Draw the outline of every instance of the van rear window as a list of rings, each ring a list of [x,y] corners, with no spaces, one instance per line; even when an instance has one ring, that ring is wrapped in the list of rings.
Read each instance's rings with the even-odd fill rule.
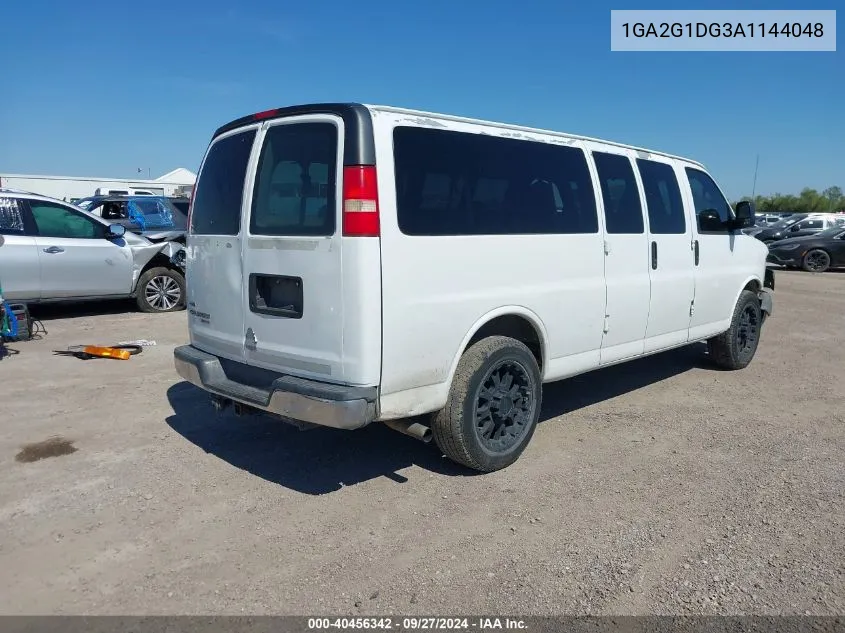
[[[333,123],[315,122],[277,125],[268,129],[259,159],[250,222],[250,233],[254,235],[287,236],[327,236],[335,233],[337,212],[336,205],[338,130]]]
[[[598,233],[598,226],[595,195],[584,151],[578,148],[478,134],[413,127],[397,127],[394,131],[394,142],[398,224],[403,233],[410,235],[466,235]]]
[[[194,196],[191,218],[192,233],[202,235],[237,235],[240,231],[241,208],[247,165],[256,133],[254,129],[226,137],[213,143],[203,165]]]

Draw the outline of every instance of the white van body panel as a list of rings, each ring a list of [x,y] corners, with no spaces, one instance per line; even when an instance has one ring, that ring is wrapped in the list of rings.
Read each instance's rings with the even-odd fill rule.
[[[696,224],[695,239],[699,241],[699,265],[695,267],[695,300],[690,320],[690,341],[703,340],[725,331],[729,327],[738,296],[747,285],[752,283],[762,287],[768,248],[758,240],[741,232],[706,233],[700,230]],[[685,177],[685,169],[690,168],[707,173],[701,166],[691,162],[682,160],[677,162],[679,167],[679,181],[687,208],[694,214],[695,204],[689,179]],[[717,183],[713,180],[716,190],[727,200]]]
[[[383,370],[381,388],[381,415],[402,416],[410,408],[432,410],[444,405],[452,370],[464,339],[482,317],[508,305],[523,306],[544,324],[549,363],[544,366],[543,380],[552,380],[575,373],[598,362],[603,330],[605,303],[603,239],[600,231],[592,234],[544,235],[468,235],[437,237],[404,235],[397,224],[393,150],[393,130],[397,125],[419,125],[418,119],[399,113],[383,112],[374,117],[374,126],[381,220],[383,317]],[[505,137],[509,130],[488,125],[431,118],[426,123],[438,129]],[[504,254],[518,257],[518,266],[499,260]],[[536,136],[542,142],[561,142],[549,136]],[[579,141],[566,141],[571,146],[581,146]],[[399,403],[391,396],[401,393]]]
[[[244,361],[244,345],[243,260],[242,240],[240,235],[203,235],[191,234],[186,241],[186,293],[190,340],[192,345],[203,351],[236,361]],[[216,145],[230,138],[246,132],[258,132],[259,125],[251,125],[224,134],[214,139],[209,146],[201,163],[199,173],[204,169],[209,155]],[[256,160],[254,144],[247,165],[247,175],[253,169],[252,164]],[[231,211],[240,215],[244,206],[244,199],[250,192],[245,187],[240,208]]]
[[[242,390],[214,367],[218,357],[291,381],[310,381],[335,388],[354,388],[354,394],[334,399],[291,389],[296,398],[286,399],[283,387],[240,399],[274,413],[321,424],[320,416],[343,410],[329,426],[355,428],[374,420],[391,420],[437,411],[445,405],[462,354],[480,332],[504,317],[521,319],[534,334],[543,382],[550,382],[712,337],[728,329],[736,301],[744,288],[762,289],[767,249],[761,242],[740,232],[703,232],[698,225],[695,196],[686,169],[708,174],[701,164],[679,157],[601,140],[517,126],[382,106],[363,106],[370,119],[355,132],[370,135],[378,185],[379,237],[343,237],[344,127],[350,120],[327,112],[283,116],[231,130],[214,139],[211,146],[246,129],[258,130],[247,165],[238,236],[188,235],[188,285],[190,343],[200,351],[183,350],[176,363],[181,375],[210,391],[238,399]],[[395,129],[407,127],[539,143],[583,151],[595,200],[597,230],[589,232],[502,234],[410,234],[399,229]],[[314,236],[254,235],[250,225],[259,161],[268,133],[290,125],[328,121],[338,129],[333,235]],[[640,232],[618,233],[609,230],[607,207],[595,154],[610,154],[630,166],[643,218]],[[254,311],[250,275],[301,277],[305,297],[301,318],[289,319]],[[639,160],[675,176],[684,229],[660,232],[650,221],[648,209],[655,196],[647,194]],[[204,161],[197,181],[202,192]]]
[[[381,341],[380,240],[344,237],[340,236],[344,136],[344,123],[340,117],[327,114],[310,114],[270,120],[260,124],[243,126],[218,136],[210,146],[207,155],[222,141],[248,131],[256,132],[246,166],[238,235],[199,235],[191,233],[188,240],[189,291],[188,296],[191,342],[200,350],[253,367],[331,383],[373,386],[379,384],[381,368]],[[261,159],[271,133],[313,123],[328,123],[335,127],[336,140],[334,196],[335,206],[328,211],[335,217],[335,234],[322,236],[273,234],[251,226]],[[304,306],[301,317],[287,318],[250,306],[253,276],[296,278],[302,285]],[[273,198],[275,191],[267,190],[261,204],[279,203],[281,212],[290,211],[283,206],[296,198]],[[285,166],[269,162],[266,175],[275,184],[276,172]],[[202,200],[204,158],[198,181],[198,200]],[[323,198],[309,193],[308,201],[319,203]]]
[[[343,122],[337,117],[322,115],[307,115],[271,120],[261,126],[247,179],[244,209],[241,221],[244,276],[242,283],[242,303],[244,307],[244,332],[251,331],[255,338],[255,345],[245,349],[246,364],[272,370],[291,370],[304,377],[343,382],[344,378],[342,337],[344,312],[342,287],[343,265],[343,242],[339,232],[327,237],[264,235],[252,232],[250,221],[253,208],[259,157],[269,132],[278,128],[325,121],[336,126],[338,150],[334,160],[338,174],[342,169]],[[263,273],[302,277],[307,306],[301,318],[283,318],[250,310],[250,275]],[[335,200],[340,199],[340,179],[335,184]]]
[[[263,124],[256,143],[257,148],[264,147],[267,135],[276,128],[321,122],[333,124],[337,129],[336,181],[334,185],[336,205],[334,209],[336,232],[330,236],[269,236],[252,233],[250,220],[260,148],[248,176],[242,225],[245,236],[242,259],[244,263],[243,306],[249,306],[249,274],[254,273],[283,273],[303,277],[306,308],[301,319],[283,319],[245,309],[244,331],[252,330],[256,338],[255,349],[245,350],[245,360],[249,365],[276,371],[288,371],[302,377],[352,385],[375,385],[379,382],[381,365],[378,350],[381,344],[380,310],[381,300],[379,288],[380,253],[379,240],[343,237],[340,230],[342,219],[338,202],[342,199],[342,183],[345,124],[339,116],[314,114],[275,119]]]
[[[386,394],[382,392],[380,400],[380,410],[382,419],[394,419],[431,412],[431,402],[445,402],[448,397],[449,388],[456,371],[462,352],[482,327],[499,317],[516,315],[528,321],[539,335],[540,353],[543,358],[548,358],[548,332],[537,314],[520,305],[505,305],[490,311],[477,319],[454,350],[452,362],[446,374],[447,379],[439,383],[421,387],[413,387],[409,389]]]
[[[382,233],[384,318],[380,412],[383,420],[438,410],[445,404],[456,366],[473,332],[497,316],[516,313],[542,326],[544,340],[543,379],[547,383],[643,355],[668,350],[727,330],[737,297],[746,283],[755,282],[761,288],[765,264],[765,246],[742,234],[710,236],[699,252],[705,268],[698,272],[693,262],[693,243],[699,234],[684,166],[706,171],[701,164],[667,155],[598,140],[435,114],[372,106],[377,157]],[[598,234],[414,237],[402,234],[396,221],[396,198],[392,131],[402,124],[580,147],[589,153],[606,152],[663,163],[673,168],[684,203],[686,230],[678,235],[611,235],[607,233],[595,162],[587,160],[595,189],[600,230]],[[519,265],[496,269],[491,254],[505,251],[518,254]],[[635,168],[646,228],[648,221],[646,202],[639,171]],[[651,270],[648,244],[657,242],[658,268]],[[703,280],[703,296],[696,301],[696,281]],[[732,240],[743,245],[725,253],[724,245]],[[709,248],[720,248],[719,254],[702,255]],[[718,258],[722,262],[714,271],[709,263]],[[702,314],[701,301],[709,306]]]
[[[690,315],[695,296],[694,252],[693,245],[696,221],[694,212],[684,203],[685,232],[681,234],[666,234],[658,235],[649,230],[649,241],[656,244],[657,268],[650,267],[651,291],[649,321],[644,344],[644,351],[648,353],[684,344],[689,341]],[[683,174],[679,171],[677,161],[652,155],[642,157],[672,167],[683,199]]]
[[[606,293],[605,330],[601,345],[600,363],[604,365],[642,355],[649,316],[650,284],[648,258],[648,240],[645,231],[639,234],[612,233],[608,231],[606,201],[602,198],[601,179],[593,159],[596,153],[610,154],[632,160],[633,152],[627,148],[611,147],[587,140],[584,144],[589,153],[588,165],[591,171],[597,200],[599,221],[603,234],[604,273]]]

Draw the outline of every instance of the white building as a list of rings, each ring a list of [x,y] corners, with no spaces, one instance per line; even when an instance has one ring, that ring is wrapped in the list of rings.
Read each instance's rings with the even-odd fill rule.
[[[196,180],[196,174],[185,168],[178,168],[155,179],[123,179],[36,175],[0,174],[0,188],[17,189],[69,201],[96,195],[113,195],[142,193],[167,196],[190,195]]]

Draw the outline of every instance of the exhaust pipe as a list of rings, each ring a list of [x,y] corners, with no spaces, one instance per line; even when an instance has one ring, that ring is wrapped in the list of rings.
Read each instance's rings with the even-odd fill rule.
[[[390,428],[404,434],[426,443],[431,442],[432,438],[431,428],[413,420],[386,420],[382,422]]]

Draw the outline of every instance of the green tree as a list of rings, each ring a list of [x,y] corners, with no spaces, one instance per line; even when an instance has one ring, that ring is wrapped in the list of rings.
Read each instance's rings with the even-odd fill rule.
[[[828,200],[830,210],[834,211],[836,210],[845,209],[845,197],[841,188],[837,186],[833,186],[826,189],[822,192],[822,196]]]
[[[840,186],[831,186],[821,192],[811,188],[804,188],[799,195],[775,193],[768,196],[756,195],[753,201],[757,213],[782,212],[811,213],[818,212],[833,212],[845,210],[845,196]],[[745,196],[740,200],[751,200],[750,196]]]

